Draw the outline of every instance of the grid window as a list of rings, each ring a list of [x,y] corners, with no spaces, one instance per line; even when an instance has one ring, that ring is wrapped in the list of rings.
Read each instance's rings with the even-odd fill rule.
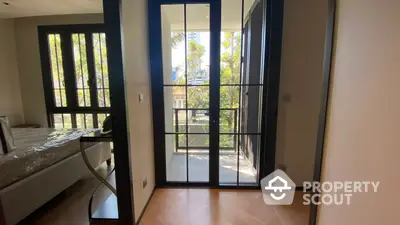
[[[90,129],[94,128],[93,118],[93,114],[76,114],[77,129],[78,128],[86,129]]]
[[[108,66],[106,38],[103,25],[92,24],[90,25],[66,25],[61,27],[57,26],[45,26],[39,27],[39,38],[44,81],[44,86],[46,98],[46,104],[50,125],[57,128],[79,128],[88,129],[96,127],[101,127],[104,120],[110,112],[110,96]]]
[[[83,107],[88,107],[91,105],[90,98],[89,77],[87,61],[86,53],[86,49],[85,34],[72,34],[73,46],[74,67],[75,71],[76,81],[76,85],[78,101],[78,106]]]
[[[93,36],[94,59],[95,66],[97,94],[98,102],[100,107],[110,107],[110,97],[109,86],[108,71],[107,54],[105,33],[94,33]]]
[[[71,128],[73,127],[72,122],[71,114],[54,114],[53,117],[53,123],[55,128]]]
[[[48,43],[50,59],[51,70],[51,75],[53,86],[53,90],[56,107],[65,107],[67,106],[65,85],[64,74],[63,61],[61,49],[61,39],[59,34],[48,34]]]

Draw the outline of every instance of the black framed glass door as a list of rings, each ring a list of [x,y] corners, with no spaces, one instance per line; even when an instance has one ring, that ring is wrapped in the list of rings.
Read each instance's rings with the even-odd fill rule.
[[[247,0],[237,0],[173,1],[149,1],[150,45],[150,57],[151,61],[155,149],[156,177],[158,186],[183,185],[232,186],[258,186],[258,173],[260,161],[261,120],[263,81],[260,68],[262,51],[262,20],[263,8],[259,1]]]
[[[213,3],[184,3],[182,4],[161,4],[161,11],[162,48],[163,72],[164,115],[165,119],[165,168],[166,182],[177,183],[192,183],[209,184],[213,176],[210,150],[215,148],[216,142],[212,143],[217,123],[217,114],[211,98],[212,85],[218,75],[211,69],[211,61],[217,59],[217,52],[211,46],[211,36],[219,33],[215,26],[212,31],[210,25],[210,8]]]

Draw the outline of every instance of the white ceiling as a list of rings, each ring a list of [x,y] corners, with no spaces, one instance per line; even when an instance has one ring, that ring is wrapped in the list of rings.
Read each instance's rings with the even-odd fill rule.
[[[102,13],[102,0],[0,0],[0,18],[12,18],[25,17],[36,16],[51,15],[74,14],[99,13]],[[9,3],[8,6],[3,3],[5,2]]]
[[[102,13],[102,0],[0,0],[0,18],[14,18],[36,16],[52,15],[75,14],[98,13]],[[222,0],[222,26],[236,26],[240,24],[241,0]],[[188,26],[190,21],[201,23],[205,23],[209,12],[209,7],[201,7],[200,5],[196,6],[190,5],[187,9]],[[183,17],[183,6],[181,11],[179,8],[178,11],[172,9],[166,10],[167,16],[173,25]],[[244,4],[245,12],[248,12],[254,0],[245,0]],[[5,2],[10,5],[4,5]]]

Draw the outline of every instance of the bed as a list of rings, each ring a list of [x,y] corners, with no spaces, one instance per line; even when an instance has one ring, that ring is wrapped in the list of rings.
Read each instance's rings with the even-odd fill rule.
[[[16,147],[16,150],[0,156],[0,223],[7,225],[14,225],[83,177],[90,173],[86,167],[81,156],[79,137],[96,130],[64,129],[38,128],[19,128],[12,130]],[[111,158],[111,151],[109,143],[85,143],[85,151],[92,166],[96,167]]]

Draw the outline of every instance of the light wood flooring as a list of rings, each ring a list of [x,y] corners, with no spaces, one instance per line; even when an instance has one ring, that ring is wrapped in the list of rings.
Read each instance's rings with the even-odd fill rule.
[[[88,176],[76,183],[59,195],[43,206],[19,223],[18,225],[89,225],[88,214],[88,205],[90,197],[95,188],[98,186],[99,182],[94,176]],[[93,200],[92,210],[94,211],[111,193],[108,189],[103,187],[98,190]],[[97,171],[104,176],[111,170],[111,167],[107,167],[104,162]],[[109,180],[115,187],[115,179],[113,175],[111,175]]]
[[[290,206],[271,206],[265,205],[262,199],[262,194],[260,190],[254,190],[250,191],[244,190],[198,189],[157,189],[154,194],[141,220],[140,225],[308,225],[308,220],[309,208],[301,204],[302,200],[300,195],[296,195],[296,200],[294,204]],[[63,193],[55,198],[22,221],[18,225],[89,225],[87,212],[88,202],[91,195],[98,182],[94,177],[88,177],[73,185]],[[93,206],[95,210],[111,193],[105,188],[101,188],[94,199]],[[100,170],[105,173],[111,169],[103,165]],[[110,181],[115,184],[115,180],[112,175]]]
[[[139,225],[308,225],[309,207],[302,204],[302,194],[296,195],[295,203],[289,206],[269,206],[264,203],[260,190],[249,191],[239,190],[203,189],[157,189],[145,212]]]

